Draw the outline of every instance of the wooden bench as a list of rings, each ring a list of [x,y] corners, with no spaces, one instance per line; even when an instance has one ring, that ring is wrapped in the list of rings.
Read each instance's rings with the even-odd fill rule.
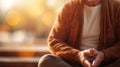
[[[29,47],[13,47],[15,48],[11,47],[0,47],[0,67],[23,67],[21,66],[26,67],[37,67],[37,64],[41,56],[43,56],[45,54],[49,54],[49,52],[47,46],[31,46]]]

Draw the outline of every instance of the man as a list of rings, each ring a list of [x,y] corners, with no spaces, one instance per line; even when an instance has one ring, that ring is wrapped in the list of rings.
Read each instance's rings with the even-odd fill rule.
[[[63,7],[60,13],[59,13],[54,26],[53,27],[50,33],[48,40],[49,47],[53,55],[46,55],[41,58],[39,62],[39,67],[120,67],[120,24],[120,4],[114,0],[71,0],[71,1],[66,3]]]

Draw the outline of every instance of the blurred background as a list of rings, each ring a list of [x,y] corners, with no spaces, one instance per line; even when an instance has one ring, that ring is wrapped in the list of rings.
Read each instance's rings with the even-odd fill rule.
[[[51,28],[53,24],[57,14],[60,8],[65,1],[68,1],[66,0],[0,0],[0,67],[22,67],[20,66],[29,67],[33,67],[37,66],[37,63],[40,57],[45,54],[49,53],[47,46],[47,38]]]
[[[12,47],[13,46],[24,46],[25,44],[28,45],[29,44],[34,45],[32,44],[37,45],[46,45],[46,39],[53,23],[55,19],[57,12],[58,11],[60,6],[66,1],[68,0],[59,0],[61,1],[57,0],[0,0],[0,46]]]
[[[51,28],[53,24],[57,14],[61,6],[62,6],[64,2],[69,1],[67,0],[0,0],[0,67],[22,67],[20,66],[27,67],[36,67],[39,59],[42,55],[50,53],[49,52],[47,46],[47,38]]]

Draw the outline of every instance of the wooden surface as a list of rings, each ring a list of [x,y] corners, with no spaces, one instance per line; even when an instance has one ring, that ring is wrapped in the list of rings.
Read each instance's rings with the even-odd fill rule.
[[[15,48],[11,47],[0,47],[0,67],[37,67],[37,64],[41,56],[46,55],[44,54],[49,54],[50,53],[47,47],[45,46],[32,46],[30,47],[19,47]]]

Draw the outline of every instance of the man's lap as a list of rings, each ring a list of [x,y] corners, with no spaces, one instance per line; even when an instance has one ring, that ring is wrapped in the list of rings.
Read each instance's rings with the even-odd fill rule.
[[[82,67],[82,65],[78,64],[71,65],[67,62],[58,57],[57,57],[53,55],[50,54],[46,55],[42,57],[41,58],[38,64],[38,67]],[[111,64],[102,66],[103,67],[120,67],[120,59],[115,62]]]

